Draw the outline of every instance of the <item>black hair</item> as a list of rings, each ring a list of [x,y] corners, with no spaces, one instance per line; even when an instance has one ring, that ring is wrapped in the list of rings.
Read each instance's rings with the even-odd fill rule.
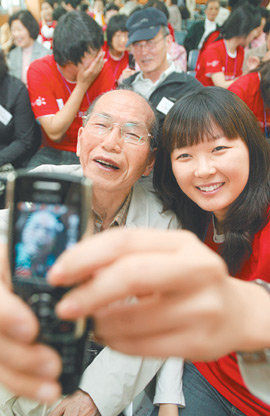
[[[0,51],[0,83],[4,79],[8,72],[8,68],[5,57],[4,53],[1,49]]]
[[[220,6],[220,0],[207,0],[207,2],[205,4],[206,8],[205,6],[206,9],[210,3],[217,2]]]
[[[260,90],[263,101],[266,107],[270,108],[270,61],[268,60],[269,61],[261,62],[260,65],[250,72],[258,72],[260,75]]]
[[[112,16],[109,21],[107,27],[106,31],[107,37],[107,41],[109,48],[112,48],[112,40],[115,33],[119,31],[124,32],[128,32],[127,28],[126,27],[126,23],[128,18],[126,15],[122,15],[118,14],[119,15]]]
[[[104,9],[104,14],[105,16],[107,12],[111,10],[114,10],[118,12],[119,11],[119,7],[115,4],[111,2],[112,3],[107,3],[107,4]]]
[[[261,15],[259,7],[255,7],[247,3],[237,8],[233,11],[220,29],[221,37],[225,39],[230,39],[234,37],[247,36],[255,28],[260,26],[261,20]]]
[[[269,17],[269,11],[263,7],[260,7],[261,18],[265,18],[267,20]]]
[[[63,66],[69,62],[70,62],[76,65],[80,63],[85,53],[91,50],[98,51],[103,45],[104,41],[102,28],[97,24],[93,18],[86,13],[76,11],[72,11],[63,15],[59,20],[54,32],[53,45],[53,50],[55,61],[61,66]]]
[[[67,6],[69,3],[74,10],[77,9],[78,5],[79,6],[81,2],[81,0],[64,0],[64,2]]]
[[[153,7],[159,10],[165,14],[168,21],[169,17],[169,12],[167,7],[164,2],[163,2],[159,0],[148,0],[146,4],[145,3],[144,8]]]
[[[54,10],[54,0],[43,0],[42,3],[48,3]]]
[[[53,12],[53,20],[57,21],[61,18],[60,17],[67,13],[67,10],[61,6],[59,6],[55,8]]]
[[[19,20],[28,31],[31,38],[35,40],[37,39],[39,32],[39,25],[38,23],[30,11],[26,10],[21,10],[11,15],[8,22],[10,27],[11,27],[13,21],[18,20]]]
[[[264,33],[268,34],[270,31],[270,19],[268,19],[263,29]]]
[[[184,228],[193,231],[199,238],[203,239],[211,214],[203,210],[188,197],[180,188],[173,174],[170,155],[173,150],[185,146],[190,146],[215,137],[214,128],[220,128],[225,137],[229,139],[241,138],[248,147],[249,155],[249,177],[246,185],[241,193],[230,206],[222,223],[222,227],[225,237],[221,254],[228,266],[230,273],[235,274],[240,268],[243,262],[251,254],[251,246],[254,235],[264,226],[267,220],[267,211],[270,200],[270,148],[260,129],[255,116],[242,100],[233,93],[220,87],[206,87],[189,94],[177,101],[167,115],[164,122],[162,142],[158,149],[154,172],[154,185],[164,204],[164,209],[173,209],[176,213]]]

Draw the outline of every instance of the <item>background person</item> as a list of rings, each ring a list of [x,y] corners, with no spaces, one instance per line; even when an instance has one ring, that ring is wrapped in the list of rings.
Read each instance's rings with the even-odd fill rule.
[[[28,73],[28,84],[31,103],[35,117],[39,120],[44,134],[43,141],[43,147],[30,162],[29,167],[33,168],[45,163],[64,164],[80,163],[76,155],[78,130],[82,125],[82,119],[90,105],[98,95],[115,87],[115,80],[109,65],[104,62],[104,54],[101,49],[104,41],[102,29],[98,25],[90,16],[83,12],[74,12],[65,13],[60,19],[54,32],[53,55],[45,57],[34,62],[30,67]]]
[[[205,86],[219,86],[224,88],[228,88],[236,78],[242,75],[242,69],[244,57],[244,47],[248,45],[256,36],[260,23],[261,17],[259,8],[247,4],[239,7],[231,13],[229,17],[225,22],[221,29],[221,34],[219,38],[208,46],[202,53],[196,68],[196,78]]]
[[[10,74],[22,80],[26,85],[27,81],[27,73],[30,63],[51,53],[51,52],[42,45],[36,40],[39,33],[39,27],[38,23],[33,16],[28,10],[21,10],[10,16],[9,20],[10,30],[16,46],[15,48],[11,50],[8,56],[8,62],[10,70]]]
[[[107,42],[104,43],[103,49],[105,53],[104,57],[107,61],[111,68],[115,78],[117,80],[119,79],[124,69],[128,67],[129,61],[129,54],[126,48],[126,44],[128,39],[128,32],[126,26],[127,16],[119,14],[111,17],[107,25],[106,33],[107,37]]]
[[[164,124],[162,145],[158,152],[154,175],[154,183],[163,199],[165,208],[173,208],[185,229],[192,231],[212,249],[223,257],[231,275],[244,281],[251,281],[262,278],[269,283],[270,226],[269,219],[270,189],[270,150],[250,110],[236,95],[220,88],[207,88],[189,95],[178,101],[169,113]],[[235,354],[232,353],[215,361],[203,363],[185,364],[183,386],[186,402],[186,407],[181,414],[209,416],[209,408],[213,414],[226,415],[229,410],[236,409],[243,415],[256,416],[269,414],[270,407],[260,401],[247,390],[239,371]],[[196,392],[200,390],[200,399]]]
[[[56,21],[54,21],[53,16],[54,8],[54,4],[53,0],[44,0],[41,4],[41,20],[39,24],[40,28],[40,30],[39,35],[41,39],[41,43],[48,49],[52,49],[53,36],[54,30],[56,26]]]
[[[228,89],[233,92],[241,98],[247,105],[254,114],[259,124],[262,131],[267,139],[270,139],[270,61],[262,63],[259,67],[249,73],[238,78]]]
[[[189,29],[184,41],[184,45],[188,54],[192,49],[199,49],[202,47],[204,40],[208,37],[210,33],[218,29],[219,27],[215,21],[217,17],[220,8],[220,4],[219,0],[208,0],[206,4],[205,13],[205,20],[194,23]]]
[[[32,110],[27,90],[23,83],[9,74],[5,58],[2,50],[0,53],[0,151],[0,168],[7,164],[11,164],[15,169],[25,167],[30,158],[39,148],[41,140],[41,132],[39,127],[35,120]]]

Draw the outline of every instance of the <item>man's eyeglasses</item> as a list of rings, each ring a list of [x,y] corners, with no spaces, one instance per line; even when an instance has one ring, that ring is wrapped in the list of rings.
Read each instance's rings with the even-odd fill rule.
[[[129,122],[122,124],[113,121],[112,117],[102,114],[94,114],[90,119],[87,124],[92,132],[94,134],[102,137],[108,134],[112,130],[114,126],[118,126],[120,128],[120,132],[121,138],[125,143],[129,143],[135,145],[144,145],[149,139],[151,135],[143,124]]]
[[[148,40],[140,41],[133,43],[132,46],[136,53],[142,50],[142,48],[144,48],[149,51],[154,50],[157,46],[160,41],[164,39],[167,35],[166,36],[162,36],[162,37],[156,40],[152,39]]]

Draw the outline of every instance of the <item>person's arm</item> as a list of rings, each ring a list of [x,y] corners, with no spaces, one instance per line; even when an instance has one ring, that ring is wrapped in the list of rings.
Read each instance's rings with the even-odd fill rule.
[[[155,405],[169,404],[174,405],[181,407],[185,407],[185,401],[182,389],[183,388],[182,381],[183,371],[184,367],[184,363],[183,359],[171,357],[164,362],[157,375],[156,380],[156,384],[155,395],[153,401]],[[167,406],[166,409],[170,409]]]
[[[230,87],[237,78],[236,78],[232,80],[227,81],[225,78],[225,74],[222,72],[218,72],[211,75],[211,78],[215,86],[221,87],[226,89]]]
[[[14,127],[13,140],[11,143],[1,150],[0,157],[0,166],[6,163],[15,163],[19,161],[21,163],[29,158],[35,149],[37,150],[40,143],[41,136],[40,129],[35,120],[31,107],[27,90],[24,85],[18,86],[17,92],[13,91],[15,95],[14,100],[14,105],[12,109]]]
[[[83,374],[80,384],[80,389],[85,393],[78,393],[75,397],[71,396],[68,398],[53,411],[49,416],[56,416],[60,415],[59,410],[64,408],[67,413],[71,411],[74,406],[80,402],[80,396],[87,394],[92,403],[91,410],[95,406],[96,411],[103,416],[116,416],[120,414],[147,385],[155,375],[163,363],[163,359],[156,359],[137,357],[133,357],[117,352],[107,347],[102,350],[91,364],[86,369]],[[88,401],[84,395],[84,402]],[[78,415],[83,416],[79,412]]]
[[[82,64],[78,64],[79,69],[77,77],[77,83],[69,98],[61,110],[57,111],[54,115],[43,116],[39,117],[41,125],[50,139],[54,141],[60,141],[65,133],[72,123],[80,107],[82,101],[86,92],[99,74],[103,67],[104,63],[104,52],[100,51],[97,56],[88,68],[84,68]],[[30,68],[30,76],[28,70],[28,84],[31,92],[31,79],[35,76],[35,72],[31,74],[31,66]]]
[[[161,356],[180,356],[193,360],[212,360],[234,350],[256,350],[270,345],[270,303],[268,294],[261,288],[253,284],[229,277],[227,269],[222,259],[203,244],[192,233],[185,231],[121,230],[113,230],[85,240],[61,256],[49,275],[49,281],[53,284],[66,285],[81,282],[81,286],[68,294],[57,306],[58,315],[65,319],[94,314],[96,334],[103,342],[120,351],[130,354]],[[134,295],[141,299],[138,303],[130,305],[122,302],[110,305],[113,302]],[[200,344],[196,341],[199,332]]]

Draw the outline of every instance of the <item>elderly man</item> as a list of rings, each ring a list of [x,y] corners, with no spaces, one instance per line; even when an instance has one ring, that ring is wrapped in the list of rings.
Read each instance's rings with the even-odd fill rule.
[[[201,49],[205,39],[209,36],[209,34],[213,32],[219,28],[216,22],[216,19],[218,15],[220,7],[220,3],[219,0],[208,0],[206,4],[205,14],[206,18],[202,21],[196,22],[192,25],[188,32],[184,42],[184,45],[188,53],[194,49]]]
[[[153,193],[149,193],[137,182],[142,175],[146,176],[151,172],[155,159],[155,136],[157,129],[157,123],[154,112],[144,98],[130,90],[117,90],[103,94],[91,107],[84,126],[79,130],[77,154],[80,158],[81,167],[75,166],[45,166],[38,169],[81,174],[81,168],[84,175],[93,181],[93,204],[95,231],[97,232],[115,226],[130,227],[175,228],[179,225],[171,212],[162,213],[162,206]],[[145,387],[163,365],[163,375],[167,365],[173,367],[172,386],[168,385],[168,392],[156,395],[158,403],[166,401],[181,404],[182,400],[179,386],[180,382],[182,364],[181,360],[168,361],[164,364],[162,359],[143,359],[139,357],[130,357],[105,348],[85,371],[79,391],[59,404],[49,415],[54,416],[75,414],[75,408],[78,415],[95,415],[99,413],[105,416],[118,415]],[[25,405],[24,399],[19,399],[20,403],[13,404],[13,411]],[[2,406],[3,412],[8,409],[10,401],[4,400]],[[15,385],[2,377],[11,389]],[[37,386],[33,386],[33,396],[36,396]],[[22,363],[14,366],[22,365],[23,357],[17,357]],[[27,402],[25,415],[29,410]]]
[[[167,52],[172,40],[167,26],[168,24],[165,14],[156,8],[149,7],[136,12],[127,20],[127,27],[129,34],[127,46],[131,45],[131,51],[134,56],[136,62],[140,68],[140,72],[135,72],[127,69],[124,75],[133,74],[124,81],[124,85],[129,85],[135,91],[141,94],[151,102],[157,111],[161,128],[166,114],[176,101],[186,94],[201,86],[199,82],[190,75],[186,73],[178,71],[174,64],[168,61],[167,56]]]

